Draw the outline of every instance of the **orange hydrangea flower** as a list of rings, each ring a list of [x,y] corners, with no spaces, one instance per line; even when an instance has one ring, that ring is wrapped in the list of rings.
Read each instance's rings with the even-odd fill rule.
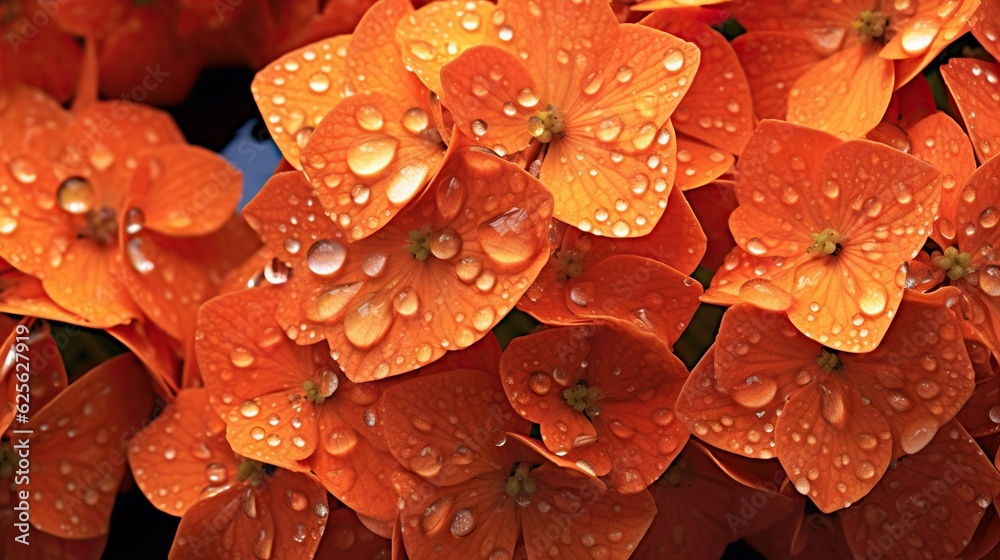
[[[350,239],[361,239],[384,227],[408,202],[417,196],[434,176],[443,157],[442,134],[431,120],[431,109],[428,91],[406,67],[393,36],[396,23],[414,10],[407,0],[381,0],[366,13],[352,36],[324,40],[283,56],[257,75],[253,87],[258,106],[284,155],[292,165],[303,170],[315,188],[316,195],[333,219],[351,234]]]
[[[10,186],[4,207],[0,212],[0,257],[41,281],[46,293],[61,307],[96,325],[111,326],[146,317],[178,341],[193,330],[196,305],[213,295],[224,274],[254,248],[256,241],[247,235],[248,230],[232,217],[242,187],[239,173],[218,156],[206,150],[187,145],[171,119],[163,112],[122,102],[90,103],[63,118],[63,126],[49,130],[41,122],[5,139],[0,155],[0,181]],[[36,98],[21,94],[16,99],[34,105]],[[1,124],[13,126],[19,121],[14,116]],[[20,108],[8,106],[5,111],[16,113]],[[49,114],[48,108],[33,111]]]
[[[495,376],[471,370],[458,370],[410,379],[386,390],[380,404],[380,419],[392,455],[421,478],[397,486],[403,505],[400,511],[404,543],[410,558],[424,558],[432,554],[443,559],[478,557],[511,558],[521,538],[529,560],[552,557],[583,558],[595,552],[609,559],[626,559],[650,525],[656,508],[648,491],[624,495],[604,488],[601,482],[572,464],[548,453],[536,442],[526,437],[531,425],[517,415],[508,403],[500,382]]]
[[[855,557],[873,557],[872,550],[897,558],[911,557],[956,558],[969,543],[987,510],[992,508],[993,500],[1000,492],[1000,474],[976,443],[956,420],[946,424],[922,450],[893,461],[879,482],[863,500],[840,513],[844,532]]]
[[[517,306],[546,325],[565,325],[609,321],[654,333],[671,344],[680,336],[698,306],[698,297],[702,292],[702,286],[684,274],[694,272],[705,251],[706,237],[680,189],[673,189],[665,215],[649,235],[635,239],[617,239],[595,236],[571,226],[556,223],[549,233],[555,247],[547,263]]]
[[[380,427],[373,421],[377,400],[387,386],[385,382],[357,384],[345,377],[325,345],[300,346],[288,339],[274,318],[277,301],[274,287],[263,287],[219,297],[205,304],[201,310],[196,347],[202,378],[217,412],[227,424],[226,439],[238,454],[295,471],[311,470],[335,496],[357,512],[390,524],[396,513],[396,502],[390,481],[403,475],[384,445]]]
[[[508,399],[522,417],[540,425],[541,439],[550,451],[602,478],[613,490],[625,493],[643,491],[663,473],[684,446],[691,433],[679,422],[675,422],[674,404],[688,373],[683,364],[656,338],[610,327],[599,326],[555,328],[513,339],[501,360],[501,376]]]
[[[668,557],[683,560],[698,560],[722,557],[727,544],[761,531],[790,514],[803,500],[778,493],[786,479],[777,461],[753,461],[721,451],[708,449],[692,439],[650,490],[657,504],[657,515],[654,521],[655,530],[647,533],[631,558],[635,560],[651,560]]]
[[[424,45],[449,49],[449,58],[435,57],[433,49],[428,52],[430,63],[413,67],[429,85],[440,66],[441,97],[462,134],[501,154],[519,152],[534,144],[542,150],[535,165],[540,178],[555,198],[554,217],[600,236],[631,237],[646,235],[662,216],[675,173],[676,142],[668,119],[691,84],[701,56],[696,46],[649,27],[619,24],[608,2],[559,0],[542,3],[525,0],[501,0],[488,18],[446,10],[433,11],[409,47],[419,59]],[[435,37],[436,29],[466,19],[464,26],[478,33],[483,42],[458,54],[449,40]],[[444,15],[442,22],[435,21],[432,15]]]
[[[311,560],[328,521],[329,508],[325,489],[309,475],[292,472],[234,454],[225,438],[225,423],[215,414],[205,389],[187,389],[180,392],[159,417],[137,434],[128,449],[129,461],[138,486],[157,509],[182,518],[169,557],[173,560],[207,558],[269,558],[277,551],[283,559]]]
[[[277,174],[243,212],[261,235],[283,274],[271,277],[276,281],[288,279],[279,291],[278,321],[300,345],[326,339],[347,376],[358,383],[414,370],[454,350],[472,345],[509,312],[536,276],[548,257],[546,239],[551,218],[552,198],[542,185],[525,171],[478,148],[467,148],[451,154],[427,192],[371,237],[349,243],[349,232],[324,216],[310,185],[296,172]]]
[[[949,44],[968,29],[967,22],[979,5],[979,0],[932,0],[921,2],[845,2],[832,4],[798,0],[780,3],[740,0],[732,4],[737,20],[748,32],[732,42],[744,65],[754,94],[755,107],[760,118],[779,118],[847,137],[861,137],[877,125],[888,107],[892,92],[911,80]]]
[[[720,448],[750,457],[778,458],[797,490],[811,498],[822,511],[829,512],[848,506],[867,494],[880,478],[893,458],[923,449],[943,424],[954,416],[972,393],[974,373],[966,352],[959,321],[948,305],[957,305],[958,293],[953,289],[943,289],[927,295],[909,293],[881,346],[867,354],[838,353],[803,336],[784,316],[745,305],[732,306],[724,316],[717,341],[694,370],[680,395],[676,410],[695,435]]]
[[[30,493],[31,513],[30,522],[35,529],[61,538],[74,539],[101,539],[100,549],[108,531],[111,512],[125,469],[125,444],[152,408],[152,395],[148,375],[133,354],[123,354],[104,362],[78,379],[61,392],[48,391],[49,401],[32,399],[28,423],[14,423],[4,434],[1,472],[4,479],[4,487],[12,494],[0,500],[8,504],[22,491]],[[15,449],[26,436],[12,430],[30,430],[30,477],[12,476],[24,468]],[[16,345],[9,375],[17,375],[24,370],[16,365],[27,363],[20,356],[23,350]],[[52,364],[57,376],[62,372],[61,361]],[[46,380],[39,379],[29,385],[33,390]],[[28,363],[33,366],[38,355],[31,354]]]
[[[865,140],[842,141],[829,134],[778,121],[766,121],[760,124],[741,158],[735,189],[740,204],[730,217],[730,227],[739,246],[735,262],[753,263],[751,267],[725,263],[704,300],[728,304],[732,297],[718,297],[721,285],[741,299],[773,310],[786,310],[790,321],[807,336],[834,349],[856,352],[872,351],[881,341],[902,297],[907,262],[915,257],[927,238],[940,201],[940,174],[927,164],[892,148]]]
[[[955,222],[959,227],[954,246],[947,248],[934,259],[936,266],[946,271],[951,284],[960,289],[968,306],[966,316],[972,327],[989,347],[995,356],[1000,356],[1000,262],[993,247],[1000,242],[1000,231],[997,227],[1000,222],[1000,160],[989,159],[970,178],[962,190],[958,203]]]

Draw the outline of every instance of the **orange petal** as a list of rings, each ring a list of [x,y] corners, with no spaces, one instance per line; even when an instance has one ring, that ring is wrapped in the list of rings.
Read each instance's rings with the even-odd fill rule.
[[[498,470],[509,468],[511,445],[505,445],[507,432],[528,433],[531,425],[517,415],[510,406],[498,379],[488,374],[471,370],[455,370],[434,375],[417,377],[389,388],[380,402],[380,421],[385,428],[385,438],[390,451],[397,460],[427,481],[439,486],[448,486],[474,483],[478,477],[497,476]],[[456,430],[474,437],[464,439],[455,437]],[[499,474],[504,480],[510,475],[505,471]]]
[[[789,91],[787,119],[791,122],[834,133],[843,137],[860,137],[876,126],[888,106],[893,89],[893,63],[878,56],[877,45],[857,46],[842,50],[818,63],[796,80]]]
[[[913,290],[922,293],[926,293],[937,287],[944,279],[946,272],[932,263],[930,255],[922,251],[914,259],[909,262],[907,269],[907,273],[905,284],[906,289]]]
[[[316,423],[320,433],[320,442],[316,452],[308,459],[309,466],[328,490],[357,513],[381,522],[391,523],[398,513],[395,485],[412,476],[391,455],[385,443],[382,424],[373,421],[377,416],[377,400],[388,385],[384,382],[357,385],[346,379],[342,379],[335,395],[318,408]]]
[[[425,196],[402,212],[377,235],[346,245],[344,232],[327,220],[308,221],[306,212],[312,200],[310,189],[293,174],[275,176],[245,211],[272,251],[295,271],[280,291],[279,320],[300,343],[326,338],[338,356],[345,373],[358,382],[411,371],[432,361],[446,352],[470,346],[493,327],[527,288],[547,259],[546,237],[551,215],[551,197],[539,183],[518,167],[477,149],[464,149],[452,154]],[[436,235],[432,252],[425,261],[417,260],[409,249],[411,231],[418,235],[422,227]],[[291,213],[285,204],[290,195],[302,201]],[[289,228],[285,225],[292,218],[298,223]]]
[[[528,118],[546,107],[544,98],[540,103],[537,93],[538,87],[534,78],[519,58],[501,48],[489,45],[470,48],[452,62],[441,69],[442,103],[449,108],[459,130],[464,134],[478,143],[502,154],[518,152],[525,149],[532,139],[528,126]]]
[[[408,100],[427,100],[428,91],[415,75],[406,69],[405,60],[395,36],[397,25],[415,12],[409,0],[378,0],[365,14],[356,28],[349,44],[346,64],[351,86],[355,92],[370,92],[375,91],[394,92]]]
[[[670,345],[674,343],[686,327],[698,306],[702,288],[696,281],[663,264],[647,259],[630,255],[619,255],[603,260],[589,270],[587,275],[577,280],[566,295],[568,308],[579,317],[592,320],[597,319],[614,322],[624,327],[655,334]]]
[[[145,427],[129,444],[128,459],[137,484],[152,504],[162,511],[175,516],[181,516],[200,500],[222,493],[238,484],[237,473],[240,462],[225,439],[225,423],[218,417],[209,401],[209,393],[203,389],[189,389],[180,392],[155,421]]]
[[[723,36],[708,25],[693,18],[678,17],[668,10],[655,12],[644,19],[641,24],[656,28],[693,43],[700,49],[701,55],[700,65],[688,91],[671,117],[672,123],[679,134],[685,134],[732,154],[741,153],[754,128],[753,102],[748,82],[736,53]]]
[[[1000,424],[992,419],[997,417],[997,404],[1000,400],[1000,375],[995,375],[981,380],[977,379],[975,387],[970,398],[956,416],[956,419],[976,437],[988,436],[1000,432]]]
[[[961,336],[960,321],[948,307],[950,301],[957,301],[957,292],[949,288],[943,288],[929,294],[908,292],[882,344],[872,353],[854,356],[842,354],[844,377],[849,377],[867,401],[885,416],[893,435],[893,457],[918,451],[923,448],[941,425],[958,412],[974,389],[974,372]]]
[[[343,558],[380,558],[389,559],[393,542],[374,533],[360,522],[356,513],[347,507],[343,507],[332,510],[329,514],[325,530],[313,560],[339,560]]]
[[[60,306],[78,315],[87,321],[100,324],[121,324],[142,316],[142,312],[130,296],[126,286],[122,281],[123,276],[120,272],[125,265],[122,256],[115,247],[104,247],[88,239],[80,239],[71,245],[53,274],[44,278],[42,284],[47,294]]]
[[[61,130],[71,121],[72,116],[59,102],[36,88],[20,84],[12,84],[3,88],[0,96],[0,145],[7,149],[15,147],[25,149],[45,149],[49,147],[47,141],[54,130]]]
[[[979,7],[973,14],[969,21],[973,35],[978,39],[981,45],[996,59],[1000,59],[1000,45],[998,45],[998,35],[1000,35],[1000,12],[996,3],[988,1],[981,2]]]
[[[727,254],[737,245],[728,228],[729,216],[738,205],[733,181],[716,180],[702,188],[685,193],[684,197],[688,201],[707,238],[707,247],[700,264],[710,270],[715,271],[721,267]]]
[[[892,443],[876,435],[887,432],[889,425],[877,409],[865,401],[854,386],[838,377],[827,376],[813,385],[794,394],[784,406],[775,426],[775,452],[798,492],[808,496],[822,512],[827,513],[847,507],[867,494],[886,470],[892,457]],[[831,457],[835,465],[841,465],[840,469],[829,469]],[[829,455],[819,453],[818,448],[829,449]]]
[[[345,229],[350,228],[352,239],[361,239],[380,229],[411,200],[421,193],[438,168],[443,154],[439,139],[428,127],[429,117],[426,109],[388,93],[370,92],[353,96],[341,102],[328,114],[313,133],[302,155],[301,163],[321,202]]]
[[[926,78],[920,75],[895,91],[885,119],[907,129],[918,121],[936,112],[937,110],[934,99],[934,95]]]
[[[686,442],[689,432],[674,417],[673,407],[687,372],[680,361],[653,339],[605,326],[551,329],[512,340],[500,364],[508,398],[526,419],[539,423],[543,440],[548,449],[570,461],[583,460],[616,491],[630,493],[643,490],[660,476]],[[600,412],[588,416],[570,406],[564,395],[564,390],[573,391],[580,381],[603,392],[604,397],[594,403]]]
[[[609,559],[622,560],[627,559],[653,521],[656,509],[652,496],[645,490],[632,494],[621,494],[612,490],[603,491],[582,481],[579,473],[550,464],[545,464],[530,472],[538,487],[532,497],[532,507],[520,509],[524,543],[529,558],[541,558],[547,555],[568,558],[585,558],[595,552]],[[568,538],[552,538],[551,527],[560,527],[561,534]],[[571,508],[579,515],[567,515],[567,508]],[[556,507],[537,507],[542,503]]]
[[[490,331],[482,339],[467,348],[446,354],[440,359],[431,364],[420,369],[418,374],[426,375],[459,369],[471,369],[499,375],[499,368],[501,353],[501,348],[496,336]]]
[[[335,362],[315,347],[301,347],[289,341],[273,318],[276,305],[273,287],[251,289],[215,298],[204,305],[199,314],[198,328],[202,336],[196,339],[196,350],[205,387],[214,398],[213,403],[227,425],[227,438],[234,449],[242,455],[285,468],[296,469],[298,461],[307,459],[317,447],[319,436],[313,404],[305,400],[306,382],[313,382],[317,390],[324,390],[331,384],[324,380],[324,375],[336,379],[339,372]]]
[[[718,4],[723,3],[728,0],[646,0],[635,3],[630,9],[641,11],[648,11],[672,8],[681,8],[693,6],[701,6]]]
[[[458,560],[496,553],[499,558],[509,557],[519,538],[518,514],[520,509],[505,493],[505,483],[509,475],[505,473],[481,474],[466,481],[440,488],[432,485],[403,490],[407,506],[401,512],[401,525],[407,530],[402,534],[408,558],[439,558],[443,560]]]
[[[828,55],[806,36],[798,32],[753,31],[733,39],[732,45],[743,66],[751,89],[754,106],[757,116],[762,119],[785,119],[788,105],[788,92],[799,78],[824,59]]]
[[[722,557],[727,544],[760,531],[791,513],[798,501],[777,493],[785,474],[776,461],[751,461],[760,464],[760,468],[769,467],[770,475],[761,486],[755,487],[734,479],[716,463],[722,462],[713,455],[725,455],[727,462],[740,458],[716,451],[712,454],[692,440],[668,470],[673,476],[664,476],[649,489],[657,505],[657,514],[654,520],[655,530],[647,534],[632,557],[645,559],[660,558],[669,554],[673,557],[694,559]],[[709,495],[713,499],[702,499]]]
[[[300,155],[311,134],[327,113],[346,97],[349,86],[346,71],[347,46],[351,38],[349,34],[321,40],[286,54],[258,72],[251,85],[251,92],[272,138],[288,162],[297,169],[301,169]]]
[[[774,355],[753,353],[743,367],[733,360],[746,345],[735,347],[720,336],[722,343],[712,347],[697,365],[681,391],[676,407],[677,413],[694,435],[715,447],[749,457],[767,459],[775,457],[775,425],[779,417],[777,412],[790,397],[802,388],[802,384],[796,379],[818,352],[809,352],[807,347],[797,348],[769,343],[778,340],[758,342],[766,349],[776,349],[781,353]],[[786,336],[794,331],[779,315],[743,305],[734,307],[723,316],[724,324],[753,324],[758,318],[780,326],[783,321],[785,325],[779,332]],[[772,333],[779,327],[771,327],[767,332]]]
[[[447,0],[429,3],[407,18],[400,20],[396,29],[396,38],[400,45],[404,61],[430,90],[439,93],[443,92],[441,70],[468,49],[480,45],[499,45],[498,26],[494,20],[496,5],[484,0]]]
[[[810,235],[826,228],[829,220],[839,216],[840,198],[848,194],[832,198],[822,193],[827,179],[813,175],[822,168],[827,153],[841,143],[837,138],[825,132],[783,122],[766,120],[759,125],[742,155],[735,189],[740,205],[731,215],[730,225],[734,238],[743,249],[755,255],[797,256],[805,252],[812,241]]]
[[[216,558],[239,558],[270,557],[277,551],[288,560],[312,560],[325,528],[329,511],[326,492],[320,485],[305,475],[278,469],[258,486],[241,485],[197,502],[182,518],[170,554],[170,559],[193,560],[207,557]]]
[[[888,527],[894,528],[893,552],[901,555],[915,553],[940,558],[954,557],[968,544],[985,513],[991,508],[992,498],[1000,492],[1000,474],[958,422],[952,421],[945,425],[924,450],[895,461],[878,484],[861,503],[841,513],[845,533],[855,555],[861,555],[871,548],[870,543],[883,541]]]
[[[738,247],[734,247],[725,258],[722,266],[717,270],[707,291],[701,298],[704,302],[727,306],[743,301],[750,303],[764,309],[783,311],[791,307],[791,275],[779,274],[787,266],[790,271],[805,257],[789,260],[773,257],[755,256]]]
[[[902,54],[907,54],[906,58],[897,61],[895,81],[897,88],[919,75],[930,64],[954,41],[969,31],[968,21],[981,5],[980,0],[964,0],[959,6],[934,2],[921,4],[921,8],[931,12],[928,16],[920,17],[916,14],[910,31],[904,30],[897,34],[884,49],[889,49],[896,40],[900,41]],[[928,45],[926,41],[928,26],[924,25],[920,28],[913,28],[929,22],[931,30],[939,25],[939,30]],[[907,50],[907,42],[916,46],[921,53],[915,56]],[[950,7],[951,11],[944,23],[940,21],[941,14]],[[906,41],[910,32],[917,38],[913,41]],[[926,49],[920,49],[926,43]]]
[[[209,234],[221,228],[234,212],[242,191],[242,177],[240,172],[218,155],[201,148],[181,144],[159,147],[140,162],[134,176],[127,208],[140,210],[143,216],[142,227],[165,235],[192,236]],[[128,213],[121,217],[122,226],[127,226]]]
[[[567,136],[550,144],[541,169],[540,179],[553,194],[555,201],[554,215],[557,219],[591,233],[616,238],[640,237],[648,234],[661,218],[668,203],[668,198],[675,174],[675,168],[667,162],[675,161],[677,146],[673,139],[672,127],[668,123],[657,132],[654,126],[648,129],[650,141],[655,137],[652,151],[642,155],[629,155],[615,150],[615,145]]]
[[[120,325],[107,329],[108,334],[114,337],[136,355],[147,369],[151,377],[155,391],[162,398],[169,398],[178,391],[178,372],[179,368],[178,359],[168,336],[161,330],[154,325],[137,320],[124,325]]]
[[[685,134],[679,134],[677,138],[677,154],[678,168],[675,177],[676,185],[684,191],[705,185],[721,176],[732,167],[735,159],[731,154],[723,152],[711,146],[689,137]]]
[[[969,177],[976,169],[975,157],[969,139],[959,125],[945,113],[937,112],[911,125],[906,131],[912,143],[912,155],[932,165],[942,173],[942,199],[939,218],[935,225],[935,238],[943,249],[948,246],[947,240],[954,239],[956,232],[956,216],[959,193]]]
[[[18,485],[19,490],[32,493],[31,523],[37,529],[65,538],[92,538],[107,533],[112,508],[125,468],[125,443],[153,407],[148,375],[134,355],[124,354],[106,361],[86,374],[57,396],[43,408],[32,414],[26,428],[35,431],[31,437],[32,476],[29,485]],[[67,490],[70,483],[74,490]]]
[[[1000,93],[1000,87],[996,83],[1000,74],[1000,65],[975,59],[955,58],[940,68],[941,73],[962,117],[979,160],[981,164],[1000,152],[1000,126],[996,117],[996,100],[991,97]]]

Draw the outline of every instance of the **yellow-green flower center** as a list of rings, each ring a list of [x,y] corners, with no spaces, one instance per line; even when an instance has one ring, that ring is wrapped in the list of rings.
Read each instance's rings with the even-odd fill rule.
[[[253,486],[259,486],[264,480],[268,476],[273,474],[276,467],[244,457],[237,470],[237,480],[241,482],[246,481]]]
[[[841,244],[841,237],[838,231],[831,228],[826,228],[821,232],[812,234],[812,243],[807,249],[807,253],[818,256],[825,256],[838,254],[842,248]]]
[[[821,350],[821,354],[816,358],[816,363],[824,372],[829,373],[833,371],[839,371],[843,366],[837,354],[824,348]]]
[[[874,11],[868,10],[861,13],[859,17],[852,23],[852,27],[861,37],[863,41],[869,42],[877,39],[881,39],[889,27],[889,20],[887,16],[879,11]]]
[[[961,279],[968,270],[971,260],[970,254],[966,252],[959,252],[958,247],[952,246],[944,250],[943,254],[932,257],[932,263],[942,270],[946,271],[948,278],[954,281]]]
[[[563,391],[563,396],[566,401],[572,408],[578,412],[584,412],[589,418],[600,414],[600,408],[595,404],[606,396],[598,387],[588,387],[585,381],[579,380],[575,386],[568,388]]]
[[[513,475],[508,479],[505,489],[506,494],[514,498],[515,502],[524,508],[530,504],[532,496],[536,489],[536,484],[534,480],[529,477],[531,466],[524,463],[518,463],[515,468]]]
[[[563,137],[564,123],[562,119],[559,108],[553,105],[548,105],[544,111],[541,111],[529,117],[528,122],[528,130],[531,135],[543,143],[550,143],[554,138]]]

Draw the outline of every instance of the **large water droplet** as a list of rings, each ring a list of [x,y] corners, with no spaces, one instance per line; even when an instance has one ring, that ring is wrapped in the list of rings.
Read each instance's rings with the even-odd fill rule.
[[[514,265],[522,264],[533,257],[536,253],[536,246],[533,238],[530,234],[530,230],[533,224],[527,211],[521,208],[512,208],[502,214],[488,221],[481,223],[477,228],[478,239],[484,250],[493,260],[501,264]]]
[[[426,163],[421,162],[417,162],[405,166],[398,170],[389,181],[386,190],[386,195],[390,202],[399,205],[405,204],[423,187],[427,178],[430,168]]]
[[[888,299],[888,295],[886,291],[882,286],[876,284],[866,287],[859,299],[859,305],[862,313],[869,316],[875,316],[879,315],[885,311]]]
[[[351,146],[347,151],[346,158],[348,166],[354,174],[363,177],[370,177],[382,172],[388,167],[395,157],[398,146],[398,140],[388,135],[373,135],[365,138]]]
[[[345,247],[340,243],[336,241],[325,239],[321,239],[312,244],[307,253],[307,265],[310,271],[318,275],[325,276],[329,276],[334,274],[340,270],[346,258],[347,254]]]
[[[904,428],[900,438],[900,444],[904,452],[908,454],[914,454],[921,450],[929,443],[936,433],[938,429],[938,424],[933,418],[920,418]]]
[[[363,105],[356,108],[355,117],[360,127],[368,131],[376,131],[381,130],[384,124],[384,118],[382,112],[376,107],[368,105]]]
[[[83,178],[79,177],[71,177],[63,182],[59,187],[56,194],[58,206],[65,211],[72,214],[83,214],[92,209],[95,201],[95,192],[90,182]]]
[[[327,453],[338,457],[342,457],[352,450],[358,442],[358,434],[352,429],[345,426],[334,428],[324,442],[324,448]]]
[[[382,339],[388,331],[394,319],[394,315],[385,301],[369,299],[347,313],[344,319],[344,325],[345,333],[349,341],[357,347],[363,349],[370,348]]]
[[[472,511],[465,508],[456,511],[451,523],[450,527],[451,533],[458,537],[465,537],[472,533],[476,526],[477,521]]]

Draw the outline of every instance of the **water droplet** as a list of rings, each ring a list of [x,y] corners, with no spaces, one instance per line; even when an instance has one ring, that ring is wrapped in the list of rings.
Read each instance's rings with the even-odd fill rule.
[[[347,313],[344,319],[345,334],[350,342],[359,348],[363,349],[370,348],[381,340],[391,327],[394,317],[385,301],[381,300],[368,299]]]
[[[245,400],[240,404],[239,408],[240,414],[246,418],[252,418],[257,416],[260,411],[260,409],[256,402],[252,400]]]
[[[347,151],[346,158],[348,166],[354,174],[363,177],[373,176],[385,170],[395,158],[398,146],[398,140],[388,135],[373,135],[365,138],[351,146]]]
[[[460,537],[465,537],[472,533],[476,526],[477,521],[474,514],[469,509],[463,508],[455,512],[450,528],[453,535]]]
[[[381,130],[384,124],[384,118],[382,112],[376,107],[369,105],[362,105],[357,108],[355,112],[355,118],[361,128],[373,132]]]
[[[234,366],[241,368],[246,368],[253,364],[254,360],[253,354],[245,348],[241,347],[235,347],[230,354],[230,359]]]
[[[528,212],[522,208],[515,207],[488,221],[482,223],[476,228],[478,239],[483,249],[495,262],[506,265],[519,265],[531,259],[536,253],[535,239],[530,233],[534,224],[531,220]]]
[[[427,129],[429,122],[429,117],[426,111],[418,107],[413,107],[405,112],[402,117],[401,122],[404,128],[409,132],[413,134],[418,134]]]
[[[334,274],[340,270],[346,258],[347,254],[345,247],[337,241],[325,239],[321,239],[312,244],[307,253],[307,265],[310,271],[318,275],[325,276],[329,276]]]
[[[468,11],[462,16],[460,21],[463,29],[470,32],[476,31],[481,26],[481,17],[476,13],[472,11]]]
[[[338,457],[342,457],[352,450],[358,442],[358,434],[352,429],[344,425],[333,430],[329,435],[324,442],[324,448],[327,453]],[[371,423],[374,425],[374,418]]]
[[[470,126],[471,130],[475,136],[480,137],[485,135],[488,130],[488,126],[486,122],[480,119],[476,119],[471,122]]]
[[[299,490],[289,489],[284,493],[284,500],[286,505],[295,511],[303,511],[309,506],[309,500],[307,496]]]
[[[398,170],[389,181],[386,190],[386,195],[390,202],[397,205],[402,205],[411,200],[416,193],[423,187],[427,178],[430,169],[429,165],[423,162],[416,162],[407,165]]]
[[[942,26],[940,20],[932,18],[925,18],[912,23],[908,29],[903,32],[901,44],[902,49],[908,54],[913,55],[920,54],[928,48]]]
[[[901,447],[905,453],[910,454],[916,453],[923,449],[931,440],[938,430],[938,425],[934,419],[928,418],[920,418],[904,428],[900,440]]]
[[[400,314],[406,316],[412,316],[419,310],[419,298],[415,290],[409,287],[405,287],[397,293],[393,300],[393,308]]]
[[[757,238],[750,238],[746,243],[746,249],[752,254],[757,255],[761,255],[765,254],[767,250],[765,246],[761,240]]]
[[[314,92],[319,93],[323,93],[327,91],[331,84],[330,78],[324,73],[317,72],[311,75],[308,82],[310,89]]]
[[[535,107],[540,100],[532,88],[524,88],[517,94],[517,101],[522,107],[529,108]]]
[[[95,192],[90,182],[83,178],[79,177],[71,177],[63,182],[59,187],[56,194],[58,206],[65,211],[72,214],[83,214],[91,210],[95,201]]]
[[[681,69],[684,63],[684,58],[683,53],[675,49],[669,49],[665,55],[663,61],[664,67],[671,72],[675,72]]]
[[[888,295],[885,288],[879,285],[875,284],[867,287],[859,300],[859,304],[861,312],[866,315],[871,317],[879,315],[885,311],[888,299]]]

